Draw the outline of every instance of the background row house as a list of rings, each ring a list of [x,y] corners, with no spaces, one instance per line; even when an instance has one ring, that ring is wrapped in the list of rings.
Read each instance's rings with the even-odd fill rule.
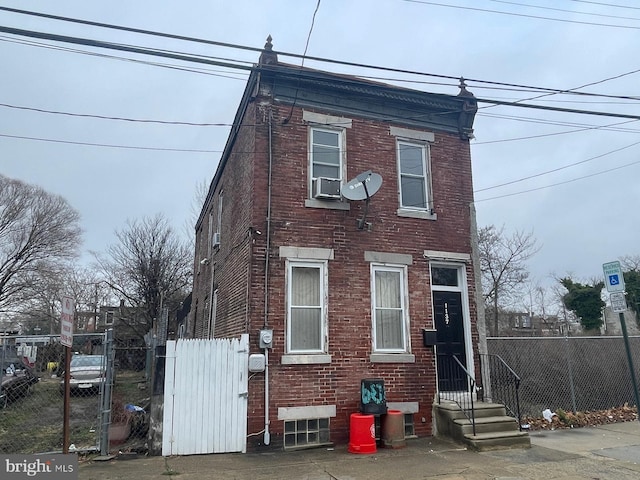
[[[435,354],[457,354],[473,372],[473,358],[478,346],[472,240],[474,230],[472,180],[469,140],[478,104],[461,81],[459,95],[427,93],[338,74],[280,63],[269,38],[258,63],[252,70],[197,225],[193,298],[185,335],[192,338],[234,337],[248,333],[251,354],[264,354],[265,370],[251,375],[248,382],[247,434],[250,446],[266,445],[288,448],[348,442],[350,414],[361,410],[362,379],[383,379],[387,407],[403,411],[406,436],[432,435],[432,406],[437,390],[463,390],[440,366]]]

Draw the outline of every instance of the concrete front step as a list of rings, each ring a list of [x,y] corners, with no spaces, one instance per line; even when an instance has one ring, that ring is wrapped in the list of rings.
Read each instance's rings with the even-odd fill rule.
[[[478,433],[475,435],[464,435],[462,441],[475,450],[482,451],[499,449],[518,448],[531,448],[530,438],[528,432],[514,431],[512,432]]]
[[[486,417],[505,416],[506,414],[506,409],[503,404],[482,402],[474,402],[475,419]],[[459,404],[453,401],[443,400],[435,407],[448,417],[453,419],[458,418],[466,418],[466,417]]]
[[[515,431],[519,429],[517,421],[512,417],[504,415],[505,416],[499,416],[475,418],[475,426],[476,434],[481,433],[504,432]],[[456,431],[463,435],[468,434],[473,434],[473,426],[471,420],[464,418],[453,419],[453,431]]]
[[[465,415],[460,406],[452,401],[442,401],[438,404],[434,404],[434,416],[436,423],[437,434],[449,437],[470,447],[477,450],[484,450],[506,448],[530,448],[530,439],[527,431],[519,431],[518,423],[516,419],[507,415],[504,405],[481,402],[474,403],[476,430],[476,435],[473,435],[473,428],[471,422]]]

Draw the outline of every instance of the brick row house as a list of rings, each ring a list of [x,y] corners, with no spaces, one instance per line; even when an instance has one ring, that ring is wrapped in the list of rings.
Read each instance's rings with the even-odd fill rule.
[[[383,379],[387,407],[403,411],[406,436],[432,435],[432,406],[437,390],[461,389],[438,365],[433,344],[438,343],[438,353],[456,353],[473,372],[473,359],[478,343],[474,269],[472,260],[473,200],[469,141],[477,104],[462,82],[458,96],[428,93],[281,63],[268,40],[258,64],[252,69],[224,150],[197,224],[193,299],[185,335],[194,338],[234,337],[248,332],[252,354],[265,353],[267,368],[249,379],[247,432],[250,446],[268,445],[287,448],[348,442],[350,414],[360,410],[362,379]]]

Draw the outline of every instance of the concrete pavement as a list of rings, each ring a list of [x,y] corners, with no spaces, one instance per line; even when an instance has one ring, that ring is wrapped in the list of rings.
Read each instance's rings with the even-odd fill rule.
[[[283,451],[264,453],[203,455],[176,457],[142,457],[126,460],[113,460],[105,462],[89,461],[80,465],[79,478],[83,480],[106,480],[129,479],[142,480],[171,478],[176,480],[207,479],[261,480],[266,479],[297,480],[373,480],[389,479],[490,480],[544,479],[595,480],[635,480],[640,478],[640,421],[583,428],[551,431],[531,432],[531,449],[500,450],[478,453],[446,440],[436,438],[410,439],[406,448],[394,450],[379,448],[377,454],[357,455],[348,453],[345,446],[289,452]]]

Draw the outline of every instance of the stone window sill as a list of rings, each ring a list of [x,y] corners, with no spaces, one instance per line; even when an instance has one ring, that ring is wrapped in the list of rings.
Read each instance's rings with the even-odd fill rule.
[[[437,220],[437,214],[429,211],[414,210],[401,208],[397,210],[397,215],[400,217],[417,218],[422,219],[433,220]]]
[[[375,353],[370,355],[370,361],[373,363],[415,363],[415,355],[411,354],[403,353]]]
[[[350,210],[350,203],[337,200],[327,200],[309,199],[305,199],[305,207],[312,208],[318,208],[340,210]]]
[[[281,357],[281,365],[294,365],[317,364],[331,364],[331,355],[325,354],[286,354]]]

